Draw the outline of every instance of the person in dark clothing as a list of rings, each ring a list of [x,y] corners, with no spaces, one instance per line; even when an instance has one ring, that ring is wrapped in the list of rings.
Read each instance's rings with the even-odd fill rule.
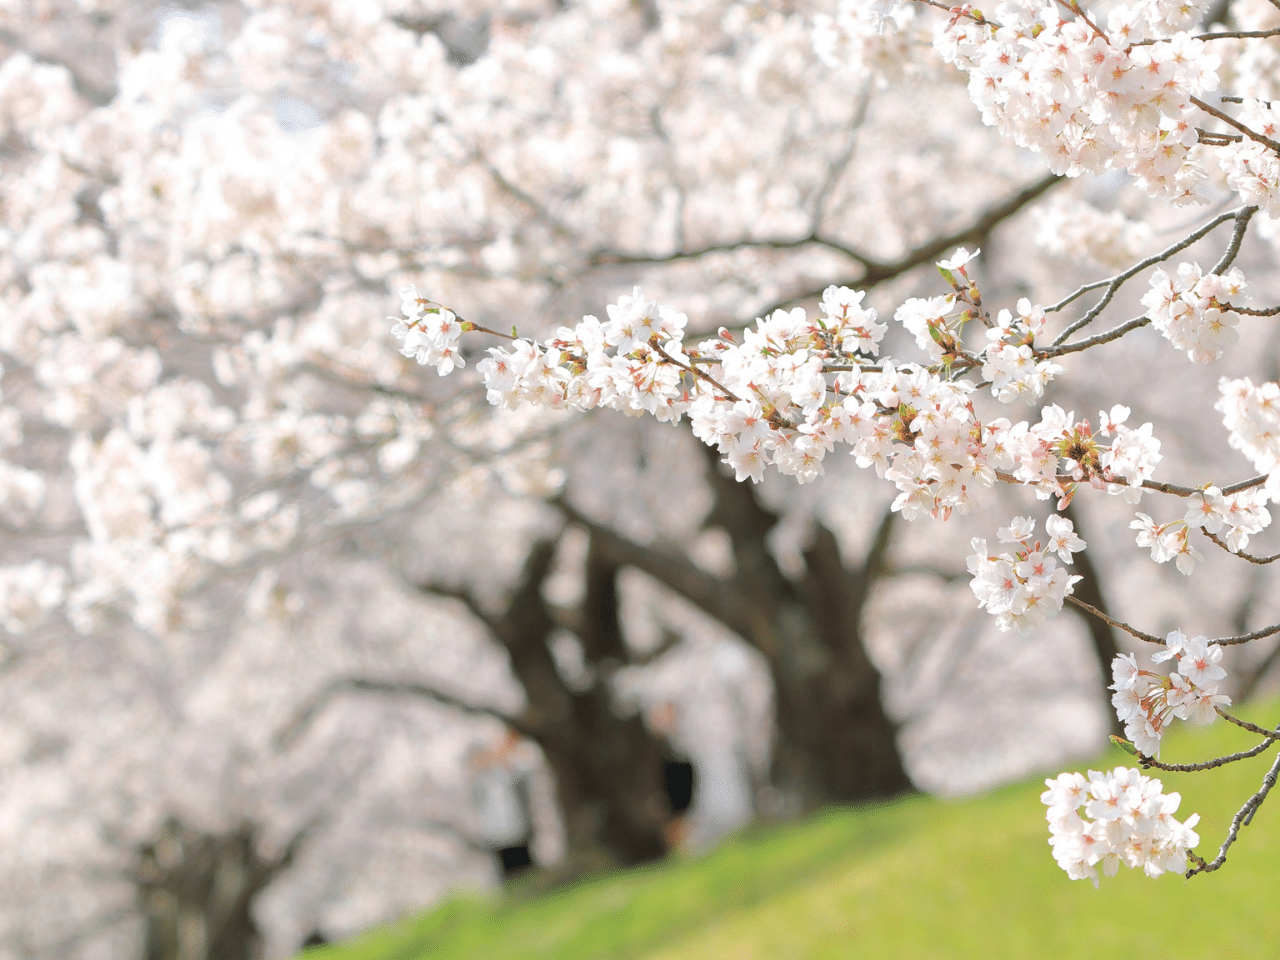
[[[691,759],[679,746],[675,739],[678,716],[676,705],[665,701],[650,712],[650,726],[660,737],[662,742],[663,784],[673,816],[666,829],[667,847],[672,850],[682,850],[687,846],[689,829],[688,812],[692,805],[696,789],[696,771]]]
[[[663,767],[664,785],[673,813],[677,816],[684,815],[692,803],[695,781],[695,772],[693,764],[688,758],[675,753],[668,744],[663,757]]]

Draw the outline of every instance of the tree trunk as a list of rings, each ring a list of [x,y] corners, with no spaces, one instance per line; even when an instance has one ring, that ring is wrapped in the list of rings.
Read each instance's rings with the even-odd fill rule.
[[[542,587],[550,572],[556,545],[544,540],[533,547],[519,582],[505,610],[499,616],[483,611],[474,600],[467,600],[509,654],[512,669],[525,691],[528,706],[518,719],[520,731],[540,745],[553,774],[566,827],[570,857],[587,863],[627,866],[654,861],[667,853],[664,833],[671,814],[663,788],[660,744],[639,716],[619,716],[607,680],[614,668],[628,660],[618,617],[617,565],[607,562],[594,546],[588,555],[586,600],[570,618],[557,617],[542,596]],[[561,625],[579,635],[588,668],[596,675],[584,690],[571,689],[557,669],[549,644],[555,631]]]
[[[1114,735],[1123,735],[1124,727],[1111,703],[1112,664],[1119,651],[1116,634],[1112,627],[1104,621],[1077,607],[1071,607],[1085,622],[1098,660],[1102,691],[1109,720],[1110,731]],[[1074,596],[1105,614],[1111,615],[1102,588],[1101,579],[1092,563],[1089,552],[1086,550],[1073,555],[1074,567],[1072,571],[1082,578],[1073,588]],[[1071,521],[1076,531],[1084,539],[1079,516],[1071,504],[1063,512],[1064,516]]]
[[[775,784],[809,809],[829,803],[854,803],[893,796],[913,789],[896,742],[897,727],[883,709],[879,673],[866,654],[860,631],[861,616],[873,582],[882,572],[892,530],[892,515],[886,513],[862,568],[850,572],[844,567],[834,535],[819,524],[806,556],[806,576],[794,582],[783,574],[767,545],[768,534],[779,518],[761,504],[751,484],[739,483],[721,474],[712,454],[710,479],[716,500],[706,525],[722,527],[731,538],[738,570],[728,579],[713,578],[681,554],[636,543],[587,518],[563,500],[558,504],[570,519],[588,528],[599,550],[617,565],[631,565],[649,574],[717,619],[759,650],[768,662],[775,683],[777,736],[774,767]]]
[[[852,572],[845,568],[835,536],[821,524],[816,524],[812,543],[805,552],[806,573],[798,582],[785,577],[767,546],[768,533],[780,518],[762,505],[752,485],[733,481],[712,464],[710,475],[718,498],[708,522],[723,527],[733,541],[744,598],[748,600],[751,624],[746,639],[766,656],[775,682],[777,738],[774,763],[775,783],[799,798],[806,809],[828,803],[856,803],[912,791],[896,741],[897,727],[883,709],[880,674],[866,653],[861,634],[861,617],[872,583],[882,573],[895,515],[886,511],[862,567]]]
[[[254,960],[261,956],[262,940],[250,910],[253,900],[291,861],[302,838],[301,834],[277,859],[263,859],[256,848],[253,829],[247,824],[225,835],[199,833],[169,819],[156,839],[140,848],[134,877],[144,920],[144,960]]]

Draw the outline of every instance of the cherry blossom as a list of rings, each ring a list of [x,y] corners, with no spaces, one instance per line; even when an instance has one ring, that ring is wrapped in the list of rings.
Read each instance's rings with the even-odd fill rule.
[[[1231,309],[1232,304],[1242,305],[1252,299],[1253,294],[1238,269],[1234,268],[1225,275],[1203,274],[1197,263],[1183,263],[1178,266],[1176,281],[1159,268],[1153,273],[1150,291],[1142,298],[1155,327],[1175,346],[1186,351],[1193,362],[1206,363],[1219,359],[1225,348],[1239,341],[1235,326],[1239,318]]]
[[[0,232],[4,396],[0,398],[0,623],[10,691],[32,715],[0,733],[18,787],[5,793],[2,824],[41,877],[120,868],[103,836],[143,843],[169,803],[208,831],[251,816],[286,840],[337,786],[324,779],[330,746],[366,764],[348,822],[321,838],[344,876],[325,879],[314,862],[260,910],[277,953],[296,947],[306,917],[348,932],[439,896],[440,882],[414,850],[410,883],[363,852],[384,812],[400,837],[433,769],[455,770],[458,722],[356,710],[283,763],[264,731],[369,641],[398,669],[432,669],[432,656],[406,653],[408,641],[466,632],[438,610],[397,614],[410,566],[441,547],[431,511],[480,502],[495,568],[522,538],[588,444],[561,442],[600,408],[685,426],[745,482],[775,471],[816,487],[844,452],[902,517],[922,523],[1032,500],[1065,506],[1107,494],[1133,506],[1138,545],[1190,574],[1206,544],[1242,554],[1267,527],[1280,489],[1279,391],[1246,343],[1275,294],[1264,247],[1280,236],[1279,13],[1267,0],[1237,0],[1210,25],[1207,4],[1148,0],[1102,7],[1009,1],[990,9],[857,0],[768,8],[736,2],[467,3],[449,11],[414,2],[223,3],[203,8],[42,0],[1,9],[0,128],[7,150]],[[1124,862],[1181,870],[1193,841],[1144,781],[1118,772],[1056,799],[1063,859],[1076,874]],[[1050,513],[1041,543],[1026,516],[1000,532],[1008,548],[973,545],[971,592],[1001,627],[1028,631],[1073,597],[1067,563],[1085,546],[1069,519]],[[1217,401],[1231,446],[1266,480],[1231,477],[1236,462],[1191,470],[1171,426],[1195,420],[1200,399],[1150,389],[1177,380],[1166,359],[1130,367],[1148,325],[1194,360],[1236,363]],[[1186,642],[1173,675],[1115,691],[1146,723],[1216,717],[1219,646]],[[86,927],[133,894],[49,896],[38,918],[17,907],[0,919],[25,958],[92,955],[52,940],[68,902]],[[705,496],[667,460],[643,494],[621,487],[605,465],[583,487],[624,509],[647,498],[694,530]],[[1093,371],[1105,410],[1091,423],[1069,391]],[[516,696],[493,664],[457,677]],[[493,506],[494,490],[529,497],[520,520]],[[137,951],[121,925],[110,945]]]
[[[1071,554],[1083,550],[1086,545],[1075,533],[1071,521],[1055,514],[1045,524],[1052,538],[1047,548],[1033,540],[1034,520],[1028,517],[1015,517],[1010,526],[999,530],[998,537],[1002,543],[1015,543],[1022,549],[990,556],[985,539],[977,538],[972,541],[973,552],[967,561],[969,571],[973,576],[970,586],[980,605],[996,618],[1001,631],[1016,629],[1024,636],[1058,613],[1079,577],[1068,574],[1051,554],[1055,552],[1064,563],[1072,563]]]
[[[1157,877],[1166,872],[1181,873],[1187,869],[1188,852],[1198,846],[1199,836],[1193,831],[1200,818],[1196,813],[1181,822],[1173,818],[1182,800],[1178,793],[1164,794],[1162,783],[1131,768],[1119,767],[1105,772],[1089,771],[1087,778],[1079,773],[1066,773],[1045,782],[1048,789],[1041,795],[1050,829],[1050,842],[1058,865],[1074,880],[1087,879],[1099,886],[1098,865],[1106,876],[1115,876],[1120,865],[1142,869],[1148,877]]]
[[[1125,726],[1125,735],[1142,755],[1159,757],[1161,737],[1170,720],[1175,718],[1202,724],[1213,722],[1217,708],[1231,705],[1230,697],[1218,693],[1218,682],[1226,677],[1226,670],[1220,666],[1224,648],[1202,636],[1188,640],[1179,630],[1167,634],[1164,649],[1152,654],[1154,664],[1177,659],[1177,674],[1167,677],[1139,668],[1133,655],[1119,655],[1112,665],[1114,695],[1112,701],[1119,719]]]

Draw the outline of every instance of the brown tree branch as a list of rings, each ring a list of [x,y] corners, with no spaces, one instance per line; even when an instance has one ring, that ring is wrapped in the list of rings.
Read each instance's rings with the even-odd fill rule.
[[[1215,871],[1224,864],[1229,848],[1236,840],[1241,827],[1249,825],[1256,810],[1260,807],[1275,784],[1280,770],[1280,753],[1264,778],[1260,789],[1247,800],[1234,816],[1227,836],[1223,842],[1216,858],[1210,862],[1206,862],[1193,852],[1188,852],[1188,857],[1197,865],[1185,874],[1188,879],[1197,874]]]
[[[740,595],[730,582],[722,581],[707,574],[682,555],[658,548],[641,545],[592,520],[563,498],[550,501],[572,522],[587,529],[599,546],[615,563],[635,567],[681,595],[713,617],[743,636],[749,636],[750,627],[738,601]]]
[[[1112,627],[1120,629],[1145,642],[1164,645],[1165,641],[1161,638],[1141,631],[1121,621],[1112,618],[1102,611],[1091,605],[1071,595],[1066,595],[1065,601],[1089,613],[1105,622]]]
[[[302,708],[274,737],[277,746],[287,749],[295,743],[334,700],[346,693],[370,693],[411,697],[428,700],[473,716],[482,716],[498,719],[526,737],[533,737],[535,731],[520,718],[492,706],[473,704],[425,683],[409,681],[387,680],[364,677],[347,677],[331,681]]]
[[[1276,733],[1266,739],[1255,747],[1251,749],[1200,763],[1186,764],[1166,764],[1156,759],[1139,754],[1138,758],[1143,768],[1153,768],[1170,772],[1194,772],[1217,768],[1233,762],[1254,757],[1266,751],[1280,738],[1280,733]]]

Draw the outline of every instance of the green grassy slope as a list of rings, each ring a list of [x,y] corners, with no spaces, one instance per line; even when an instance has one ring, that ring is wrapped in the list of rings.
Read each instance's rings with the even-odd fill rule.
[[[802,824],[749,831],[700,857],[605,877],[545,895],[457,899],[432,912],[346,944],[309,951],[306,960],[524,960],[531,957],[564,960],[748,960],[770,958],[1109,958],[1280,957],[1280,787],[1241,835],[1222,871],[1188,881],[1173,875],[1154,880],[1124,868],[1097,891],[1086,881],[1072,882],[1054,865],[1047,843],[1041,776],[974,799],[952,802],[916,797],[898,803],[825,813]],[[1273,756],[1268,755],[1202,774],[1158,774],[1166,790],[1182,792],[1179,820],[1199,811],[1200,854],[1211,860],[1238,805],[1258,788]],[[1256,738],[1221,723],[1168,740],[1165,762],[1188,762],[1254,745]],[[1274,724],[1280,719],[1280,704],[1246,712],[1256,722]],[[1076,768],[1132,765],[1119,753]]]

